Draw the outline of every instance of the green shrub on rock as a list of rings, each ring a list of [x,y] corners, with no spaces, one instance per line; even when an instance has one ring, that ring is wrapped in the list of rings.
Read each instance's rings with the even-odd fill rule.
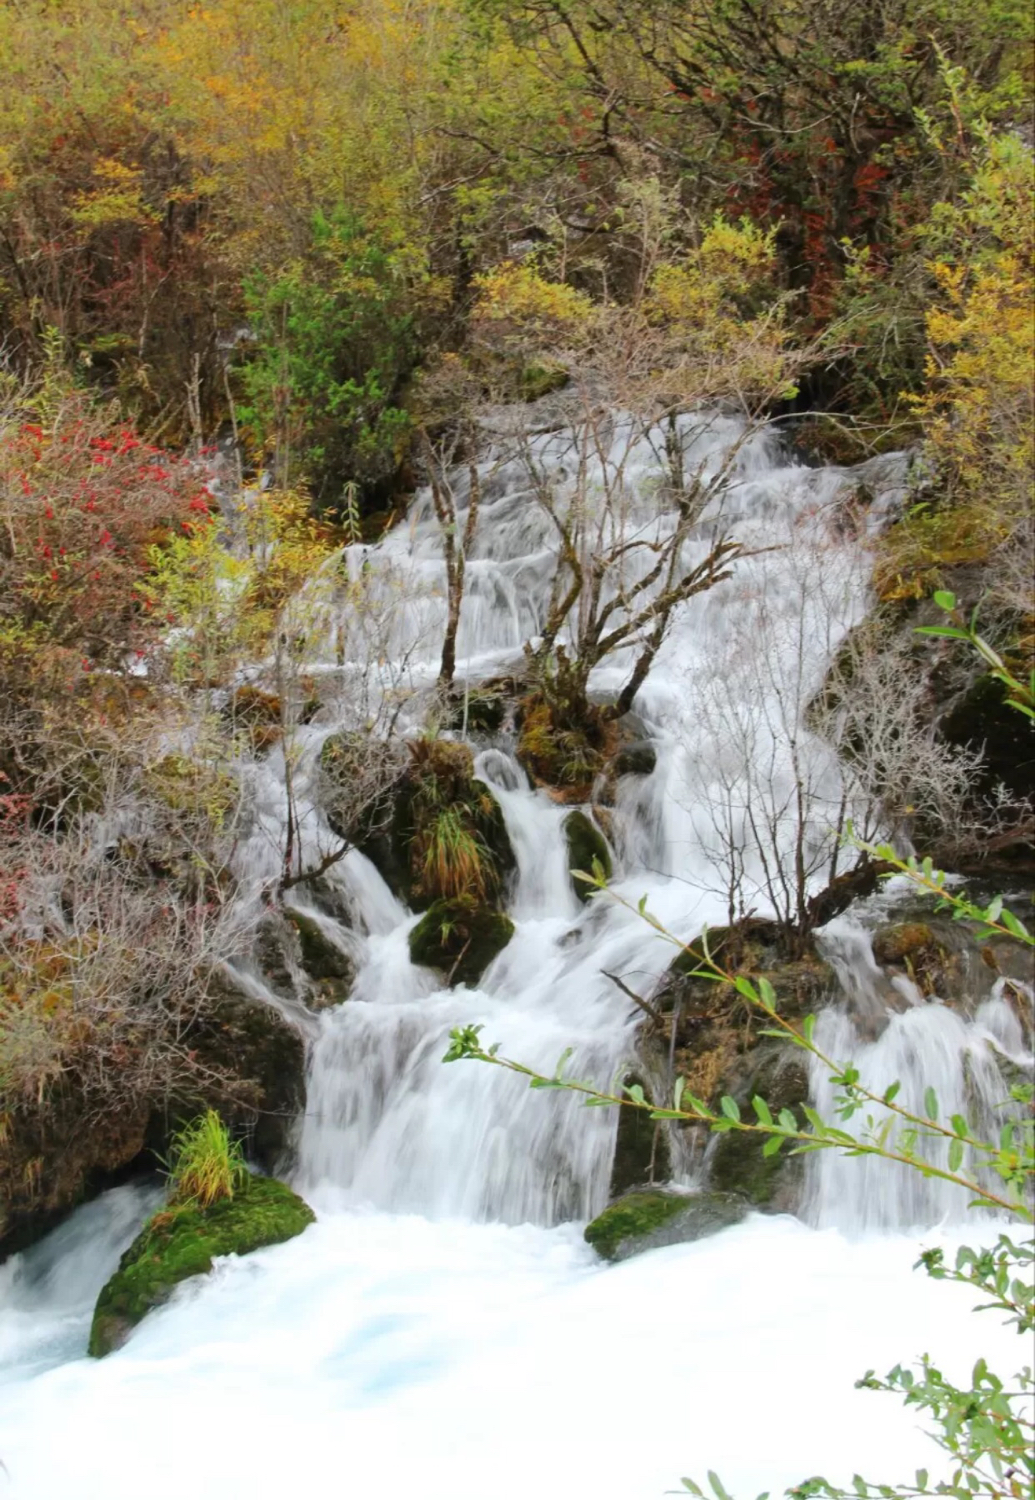
[[[446,973],[452,982],[475,985],[493,960],[509,942],[515,927],[507,915],[465,897],[436,901],[410,933],[409,943],[411,958],[415,964],[436,968]]]
[[[232,1254],[241,1255],[294,1238],[315,1220],[313,1212],[290,1188],[274,1179],[248,1176],[231,1197],[223,1197],[204,1209],[193,1202],[156,1212],[122,1257],[118,1269],[103,1288],[95,1308],[88,1349],[90,1356],[101,1357],[121,1346],[146,1314],[166,1301],[181,1281],[210,1272],[215,1257]]]

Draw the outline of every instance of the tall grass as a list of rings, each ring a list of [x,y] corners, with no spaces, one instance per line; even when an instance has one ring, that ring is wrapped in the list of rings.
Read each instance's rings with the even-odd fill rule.
[[[437,811],[423,832],[423,858],[421,868],[421,881],[425,891],[446,898],[468,896],[482,901],[486,898],[492,874],[491,855],[483,840],[466,825],[463,807],[447,806]]]
[[[170,1181],[170,1201],[172,1205],[205,1208],[223,1199],[230,1199],[247,1178],[247,1170],[239,1143],[233,1140],[218,1113],[211,1108],[177,1132],[173,1138],[167,1165]]]

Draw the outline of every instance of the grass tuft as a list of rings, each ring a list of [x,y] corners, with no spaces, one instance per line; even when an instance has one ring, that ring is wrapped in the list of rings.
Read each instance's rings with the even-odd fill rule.
[[[174,1206],[192,1205],[204,1209],[221,1200],[233,1198],[235,1192],[247,1179],[248,1174],[239,1142],[233,1141],[217,1111],[211,1109],[183,1127],[173,1138],[167,1165],[170,1181],[170,1204]]]

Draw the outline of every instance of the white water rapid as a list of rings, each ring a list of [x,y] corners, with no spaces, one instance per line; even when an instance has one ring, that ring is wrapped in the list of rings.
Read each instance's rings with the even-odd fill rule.
[[[933,1457],[915,1418],[886,1398],[853,1390],[857,1376],[929,1350],[959,1375],[977,1354],[1013,1356],[1002,1330],[970,1315],[971,1298],[912,1273],[918,1243],[959,1236],[966,1203],[873,1165],[825,1160],[813,1171],[801,1218],[755,1216],[715,1237],[605,1268],[581,1240],[582,1223],[606,1203],[616,1119],[475,1063],[441,1065],[450,1027],[474,1022],[507,1054],[549,1070],[569,1046],[572,1072],[607,1085],[633,1055],[638,1014],[608,973],[646,995],[673,952],[633,910],[601,895],[580,906],[568,877],[560,808],[527,780],[506,737],[479,744],[477,771],[499,799],[518,863],[507,905],[516,933],[474,989],[450,988],[410,963],[407,936],[415,921],[358,852],[329,870],[339,916],[304,908],[359,968],[349,1001],[312,1021],[307,1110],[298,1132],[296,1181],[319,1221],[292,1243],[220,1264],[146,1319],[123,1350],[96,1364],[82,1357],[94,1298],[149,1205],[143,1189],[119,1188],[75,1215],[51,1238],[0,1269],[0,1500],[321,1500],[353,1495],[434,1500],[654,1500],[687,1475],[716,1470],[733,1491],[777,1490],[814,1472],[899,1479]],[[616,893],[687,937],[727,919],[730,894],[765,915],[774,866],[797,839],[820,884],[844,788],[836,757],[805,728],[804,713],[842,640],[867,611],[867,532],[901,493],[902,464],[885,460],[854,472],[801,466],[765,431],[741,443],[729,475],[685,546],[688,567],[726,530],[747,549],[727,581],[681,606],[634,708],[658,755],[653,774],[621,778],[611,821]],[[427,496],[378,547],[349,549],[348,575],[379,607],[349,615],[328,586],[325,679],[341,686],[342,713],[310,728],[299,775],[303,843],[316,854],[332,842],[310,782],[322,739],[378,698],[435,678],[444,614],[439,531]],[[821,1022],[828,1047],[853,1052],[876,1082],[902,1081],[904,1099],[933,1078],[945,1110],[998,1103],[1000,1056],[1024,1062],[1021,1026],[1001,992],[971,1016],[904,991],[880,994],[866,921],[849,913],[824,934],[844,992]],[[457,652],[459,678],[473,683],[513,667],[545,622],[556,561],[555,528],[533,493],[527,456],[507,455],[505,431],[489,441]],[[675,525],[659,476],[665,438],[616,420],[612,447],[588,493],[620,490],[626,534],[660,545]],[[252,768],[255,818],[241,867],[257,884],[276,871],[283,819],[283,769],[275,752]],[[743,433],[730,418],[684,420],[684,470],[714,475]],[[533,469],[563,501],[585,477],[568,438],[554,430],[532,439]],[[593,675],[592,690],[612,693],[630,672],[630,654],[615,653]],[[789,793],[805,777],[810,817],[799,831]],[[863,484],[870,498],[864,513],[850,503]]]

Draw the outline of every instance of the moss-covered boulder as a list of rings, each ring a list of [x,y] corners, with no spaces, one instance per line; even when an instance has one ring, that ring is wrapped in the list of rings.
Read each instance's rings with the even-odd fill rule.
[[[520,728],[517,751],[519,761],[537,783],[548,787],[559,800],[585,802],[590,798],[594,781],[605,769],[617,741],[617,730],[596,705],[583,703],[577,711],[562,712],[536,692],[525,697],[519,706]]]
[[[641,740],[624,745],[617,753],[612,764],[615,775],[649,775],[654,771],[657,761],[657,753],[654,747],[649,741]]]
[[[232,1254],[243,1255],[263,1247],[282,1243],[301,1233],[315,1219],[312,1210],[288,1186],[271,1178],[250,1177],[231,1199],[224,1199],[203,1210],[189,1205],[163,1210],[154,1215],[119,1261],[119,1267],[100,1293],[92,1321],[88,1352],[98,1358],[121,1346],[134,1328],[150,1310],[165,1302],[178,1284],[191,1277],[210,1272],[215,1257]]]
[[[605,1260],[620,1261],[654,1248],[702,1239],[742,1220],[749,1210],[747,1202],[734,1194],[716,1192],[688,1195],[658,1190],[632,1192],[614,1202],[587,1226],[583,1236]]]
[[[300,947],[302,968],[312,982],[311,993],[306,997],[311,1007],[318,1009],[343,1002],[348,996],[355,978],[355,966],[351,958],[329,935],[317,917],[293,909],[286,912],[287,919],[297,933]]]
[[[325,743],[321,757],[324,808],[335,832],[353,842],[372,861],[394,894],[417,911],[427,909],[435,900],[468,895],[489,904],[499,904],[516,861],[501,810],[489,787],[475,776],[472,750],[466,743],[443,739],[423,739],[409,743],[409,764],[356,816],[355,807],[356,760],[362,755],[352,736],[331,736]]]
[[[874,935],[872,944],[874,956],[877,962],[889,969],[903,971],[910,976],[925,995],[943,993],[953,962],[953,955],[938,939],[930,925],[921,921],[903,921],[880,928]]]
[[[606,839],[586,814],[577,810],[568,814],[564,820],[563,827],[568,853],[568,867],[571,872],[580,871],[593,874],[595,864],[599,864],[605,879],[610,879],[613,867],[610,851]],[[587,902],[594,893],[594,887],[575,877],[573,872],[571,882],[580,901]]]
[[[476,984],[489,965],[508,943],[514,932],[514,925],[505,914],[491,907],[461,898],[436,901],[411,931],[409,941],[411,959],[416,964],[441,970],[454,983]]]

